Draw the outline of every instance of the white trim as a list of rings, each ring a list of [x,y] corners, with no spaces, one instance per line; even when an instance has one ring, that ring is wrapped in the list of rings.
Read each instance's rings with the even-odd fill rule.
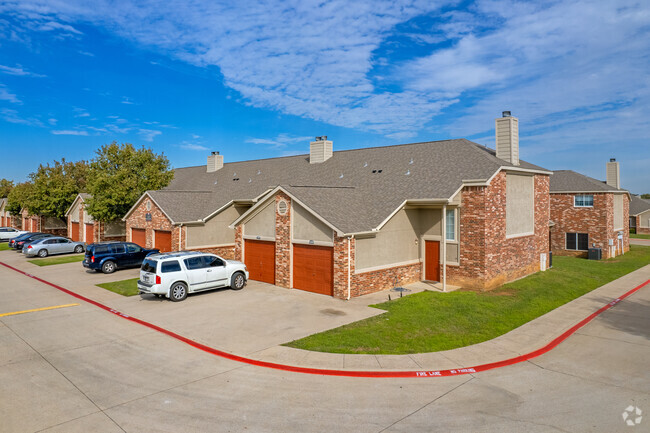
[[[500,170],[511,171],[521,172],[535,174],[553,175],[554,174],[552,171],[529,169],[518,167],[502,166],[501,165]]]
[[[125,215],[122,219],[122,221],[126,221],[130,215],[140,204],[145,197],[149,197],[149,198],[158,208],[169,221],[170,221],[171,225],[177,225],[180,223],[175,222],[165,211],[153,198],[149,193],[150,192],[145,192],[132,207]]]
[[[446,272],[447,262],[446,253],[447,251],[446,232],[447,206],[445,205],[442,210],[442,225],[441,229],[442,241],[442,264],[443,268],[442,283],[443,292],[446,292]],[[455,211],[454,213],[454,219],[455,217]]]
[[[365,268],[361,269],[355,269],[355,275],[363,273],[373,272],[375,271],[405,266],[420,263],[422,262],[420,258],[413,260],[378,266]]]
[[[535,235],[534,231],[532,232],[530,232],[515,234],[506,235],[506,239],[510,239],[524,237],[533,236]]]
[[[242,238],[244,240],[250,240],[267,241],[276,242],[276,238],[275,237],[263,236],[243,235]]]
[[[609,194],[607,193],[616,194],[621,194],[621,195],[625,194],[629,195],[631,194],[627,191],[601,190],[603,191],[549,191],[550,194]]]
[[[77,196],[70,206],[67,210],[64,216],[67,217],[72,210],[72,209],[80,198],[82,202],[86,202],[85,201],[81,195],[82,194],[77,194]]]
[[[231,200],[223,206],[219,208],[204,218],[198,221],[200,221],[204,223],[206,222],[214,216],[231,206],[234,202],[235,201]]]
[[[303,240],[293,239],[291,244],[310,245],[328,247],[333,247],[335,243],[331,242],[322,241],[308,240]]]

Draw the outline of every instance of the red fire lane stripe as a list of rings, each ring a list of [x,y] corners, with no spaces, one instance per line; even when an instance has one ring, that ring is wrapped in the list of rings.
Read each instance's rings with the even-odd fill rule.
[[[431,377],[453,376],[480,372],[520,363],[539,356],[551,350],[603,312],[609,309],[650,283],[650,279],[602,307],[566,331],[549,343],[541,348],[529,353],[501,361],[466,368],[429,371],[354,371],[310,368],[286,365],[252,359],[222,351],[205,345],[143,320],[130,316],[84,296],[1,262],[3,266],[50,286],[69,295],[98,307],[122,318],[157,331],[205,352],[230,360],[256,366],[300,373],[333,376],[384,378]]]

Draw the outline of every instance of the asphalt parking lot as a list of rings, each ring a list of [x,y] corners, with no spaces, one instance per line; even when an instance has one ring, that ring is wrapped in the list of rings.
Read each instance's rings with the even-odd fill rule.
[[[35,309],[39,311],[0,317],[0,411],[0,431],[175,431],[470,431],[645,431],[650,405],[650,287],[645,287],[607,311],[552,351],[533,360],[500,369],[457,377],[402,379],[343,378],[301,374],[261,368],[220,358],[80,301],[45,284],[0,266],[1,314]],[[252,285],[241,292],[212,292],[177,303],[124,298],[80,282],[84,277],[110,277],[97,274],[71,274],[69,269],[49,270],[52,280],[67,279],[69,288],[109,300],[122,311],[128,306],[143,320],[148,313],[171,318],[169,325],[215,347],[255,352],[259,345],[238,340],[271,341],[266,337],[249,336],[248,319],[230,311],[235,318],[223,318],[227,308],[212,315],[213,321],[204,320],[209,311],[225,304],[224,296],[248,291],[260,302],[249,301],[254,312],[274,305]],[[629,428],[621,417],[628,406],[639,407],[645,414],[639,424]],[[281,304],[308,305],[299,298],[289,297]],[[128,278],[127,271],[109,276],[115,280]],[[5,262],[14,253],[0,252],[0,262]],[[49,310],[39,309],[73,303],[80,304]],[[319,301],[313,301],[316,309],[323,309]],[[302,295],[299,291],[284,292]]]

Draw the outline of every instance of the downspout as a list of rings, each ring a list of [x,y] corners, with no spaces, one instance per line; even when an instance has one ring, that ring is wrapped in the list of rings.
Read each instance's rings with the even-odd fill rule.
[[[179,226],[179,242],[178,251],[182,251],[183,250],[182,245],[182,236],[183,230],[183,226],[182,222]]]
[[[348,261],[347,283],[347,287],[348,291],[347,296],[347,300],[350,300],[351,296],[351,239],[353,239],[354,235],[347,237],[348,249],[348,256],[347,263]]]
[[[443,205],[442,240],[443,244],[442,248],[443,264],[443,271],[442,282],[443,292],[446,292],[446,268],[447,264],[446,247],[446,234],[447,220],[446,222],[447,216],[446,217],[447,204]]]

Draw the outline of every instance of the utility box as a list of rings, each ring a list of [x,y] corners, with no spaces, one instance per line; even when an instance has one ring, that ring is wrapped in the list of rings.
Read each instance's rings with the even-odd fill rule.
[[[588,259],[591,260],[601,260],[602,258],[602,249],[600,248],[589,248],[588,251]]]

